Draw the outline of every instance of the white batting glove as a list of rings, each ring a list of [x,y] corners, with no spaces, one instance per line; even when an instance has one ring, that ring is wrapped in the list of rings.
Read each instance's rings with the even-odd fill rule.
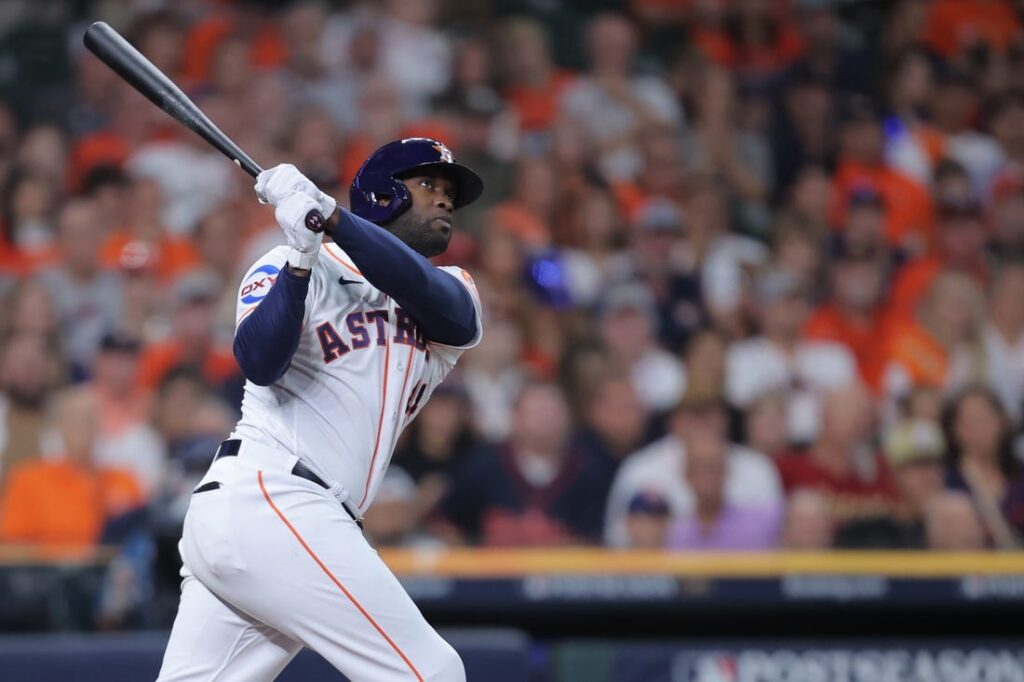
[[[287,261],[292,267],[311,270],[318,256],[323,237],[323,232],[314,232],[306,227],[305,217],[312,210],[322,211],[328,216],[332,214],[335,208],[335,201],[326,194],[327,204],[316,201],[303,192],[294,191],[282,197],[278,197],[275,209],[275,217],[279,225],[285,233],[291,250]]]
[[[294,192],[300,192],[308,196],[319,204],[321,213],[325,219],[330,218],[336,207],[336,201],[331,197],[323,192],[311,181],[307,178],[292,164],[280,164],[272,168],[263,171],[258,175],[254,188],[259,199],[263,203],[270,204],[276,206],[289,195]]]

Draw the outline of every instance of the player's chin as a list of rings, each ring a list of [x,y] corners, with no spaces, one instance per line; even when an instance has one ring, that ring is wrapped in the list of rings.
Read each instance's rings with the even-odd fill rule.
[[[419,243],[415,246],[415,250],[425,257],[430,258],[442,254],[447,250],[451,237],[451,227],[445,223],[444,228],[436,227],[432,227],[420,235]]]

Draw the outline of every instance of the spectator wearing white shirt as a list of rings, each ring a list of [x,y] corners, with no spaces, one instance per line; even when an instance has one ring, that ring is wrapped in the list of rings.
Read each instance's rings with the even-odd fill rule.
[[[632,384],[645,407],[653,412],[665,412],[678,403],[686,388],[686,377],[684,365],[679,358],[659,346],[656,337],[656,309],[653,297],[646,287],[638,283],[618,285],[607,293],[602,305],[600,327],[601,339],[615,360],[628,371]]]
[[[779,271],[768,271],[759,277],[756,287],[761,335],[733,345],[728,352],[726,374],[726,397],[733,406],[744,410],[766,392],[779,389],[787,390],[787,419],[789,439],[795,443],[806,443],[812,441],[818,430],[823,394],[830,389],[856,382],[857,375],[856,362],[849,350],[837,343],[803,339],[801,334],[810,311],[810,303],[807,289],[792,275]]]
[[[705,433],[722,440],[726,439],[727,421],[725,406],[720,398],[712,394],[690,393],[680,402],[671,420],[669,435],[627,457],[618,470],[609,495],[606,517],[605,538],[607,544],[614,547],[628,546],[627,519],[631,502],[639,493],[655,494],[665,501],[674,520],[694,513],[695,496],[685,477],[686,454],[685,437],[695,433]],[[748,507],[772,507],[782,503],[783,495],[781,481],[773,462],[763,454],[732,442],[727,447],[724,498],[727,504]]]
[[[632,76],[631,71],[637,47],[636,29],[624,16],[604,12],[592,19],[586,27],[586,46],[591,68],[588,74],[567,90],[563,102],[563,111],[582,126],[598,150],[598,165],[603,175],[610,180],[629,180],[641,170],[642,159],[636,144],[638,134],[645,128],[661,125],[679,128],[683,121],[682,112],[670,88],[658,77]]]

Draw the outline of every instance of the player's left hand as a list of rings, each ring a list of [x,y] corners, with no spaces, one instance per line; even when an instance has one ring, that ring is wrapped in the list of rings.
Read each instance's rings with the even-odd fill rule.
[[[275,208],[275,217],[279,225],[285,233],[291,250],[288,260],[289,264],[299,269],[310,269],[316,260],[323,237],[324,232],[314,232],[306,227],[306,216],[312,210],[324,210],[324,205],[314,200],[303,192],[293,191],[279,200]],[[329,215],[334,211],[334,200],[328,196],[330,207]]]
[[[317,187],[314,183],[307,178],[292,164],[279,164],[258,174],[254,188],[258,197],[261,202],[270,204],[276,207],[287,197],[294,192],[302,193],[310,198],[318,204],[318,210],[325,219],[329,219],[333,214],[336,208],[336,201]]]

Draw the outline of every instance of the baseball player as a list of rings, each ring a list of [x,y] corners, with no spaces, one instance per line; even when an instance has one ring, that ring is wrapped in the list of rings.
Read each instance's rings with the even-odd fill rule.
[[[402,586],[361,534],[361,518],[382,481],[398,437],[466,350],[478,344],[482,333],[480,302],[471,277],[458,267],[435,268],[427,259],[445,251],[453,229],[453,211],[479,198],[484,184],[473,171],[457,163],[447,147],[434,139],[410,138],[388,143],[373,153],[359,170],[350,189],[351,211],[342,210],[291,165],[281,165],[259,174],[255,188],[260,200],[275,206],[275,216],[289,243],[271,250],[250,268],[239,288],[234,352],[247,378],[240,421],[194,492],[179,546],[183,561],[181,602],[158,680],[272,680],[304,645],[316,651],[353,681],[466,680],[460,656],[428,624]],[[311,208],[332,217],[329,243],[304,225]]]

